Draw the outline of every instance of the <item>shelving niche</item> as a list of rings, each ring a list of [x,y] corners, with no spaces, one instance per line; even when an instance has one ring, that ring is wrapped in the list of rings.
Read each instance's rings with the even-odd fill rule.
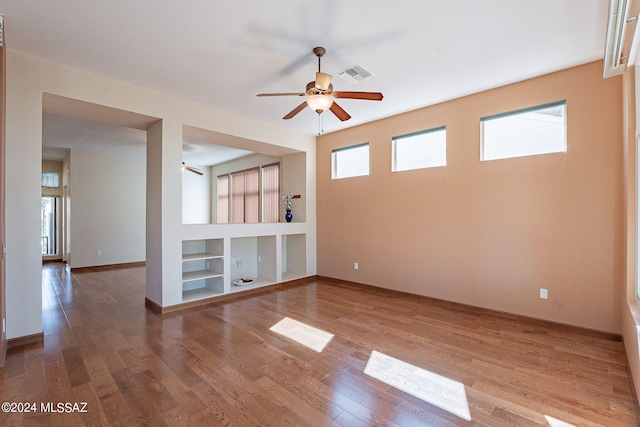
[[[190,303],[275,284],[305,277],[307,273],[306,256],[306,233],[281,234],[276,233],[267,235],[223,237],[182,240],[182,303]],[[234,281],[250,277],[255,280],[249,284],[236,285]]]
[[[235,292],[258,287],[269,285],[277,282],[276,236],[271,235],[267,236],[244,237],[231,238],[231,269],[230,274],[231,282],[230,291]],[[232,283],[236,280],[248,277],[255,279],[250,285],[236,285]]]
[[[224,243],[223,239],[204,239],[202,240],[186,240],[182,242],[182,296],[183,302],[186,302],[213,296],[219,295],[224,293]]]
[[[306,276],[306,234],[290,234],[288,235],[282,235],[282,242],[281,246],[282,250],[282,281],[294,280]]]

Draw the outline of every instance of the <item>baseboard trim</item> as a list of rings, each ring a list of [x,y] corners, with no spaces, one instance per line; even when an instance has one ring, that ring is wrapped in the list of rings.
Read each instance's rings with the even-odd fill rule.
[[[162,314],[162,306],[147,297],[145,297],[145,308],[150,311],[157,314]]]
[[[265,293],[276,292],[283,289],[309,283],[318,279],[315,275],[276,283],[258,288],[244,290],[197,300],[164,307],[152,300],[145,298],[145,308],[156,314],[163,315],[201,306],[221,303],[246,297],[261,293]]]
[[[553,327],[554,329],[612,341],[622,342],[622,335],[614,333],[543,319],[492,309],[456,302],[445,300],[418,294],[361,283],[324,276],[318,276],[317,280],[333,284],[337,286],[342,286],[366,288],[376,292],[403,294],[418,298],[422,298],[431,302],[450,307],[460,311],[473,311],[477,313],[483,313],[497,317],[515,320],[532,325],[536,325]]]
[[[136,262],[115,264],[102,265],[98,266],[76,267],[69,269],[74,273],[90,272],[94,272],[110,270],[131,268],[144,267],[146,264],[145,260],[140,262]]]
[[[44,331],[39,333],[33,334],[15,338],[7,340],[7,349],[19,347],[36,343],[44,342]]]

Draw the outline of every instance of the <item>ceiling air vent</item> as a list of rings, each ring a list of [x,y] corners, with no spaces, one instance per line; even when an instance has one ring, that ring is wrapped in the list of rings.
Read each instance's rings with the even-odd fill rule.
[[[351,67],[339,72],[338,75],[351,84],[355,84],[364,80],[372,76],[372,74],[359,65],[354,65],[356,66]]]

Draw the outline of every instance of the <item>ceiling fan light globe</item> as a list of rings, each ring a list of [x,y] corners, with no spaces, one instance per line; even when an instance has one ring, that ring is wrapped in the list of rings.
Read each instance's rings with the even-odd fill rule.
[[[333,102],[333,97],[326,95],[309,95],[307,98],[307,104],[311,109],[315,111],[319,114],[327,110],[332,106]]]

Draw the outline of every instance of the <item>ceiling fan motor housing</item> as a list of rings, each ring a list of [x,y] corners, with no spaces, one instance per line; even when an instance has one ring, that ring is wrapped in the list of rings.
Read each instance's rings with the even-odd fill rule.
[[[328,90],[323,90],[316,87],[316,85],[315,81],[314,81],[307,83],[306,90],[306,94],[310,96],[313,95],[327,95],[332,93],[332,92],[333,87],[330,83],[327,89]]]

